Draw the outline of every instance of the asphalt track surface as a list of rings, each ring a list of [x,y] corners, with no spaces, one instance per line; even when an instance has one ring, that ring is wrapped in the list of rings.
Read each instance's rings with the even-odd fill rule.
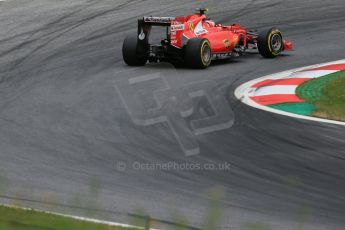
[[[151,0],[122,1],[38,1],[11,0],[0,3],[0,169],[2,179],[1,202],[16,202],[21,205],[117,221],[124,219],[119,213],[133,212],[139,207],[158,219],[171,220],[176,212],[186,217],[192,225],[201,226],[208,202],[214,198],[206,191],[220,185],[224,192],[221,228],[242,229],[247,223],[264,223],[272,229],[345,229],[345,142],[344,127],[299,120],[256,110],[238,102],[233,95],[234,89],[243,82],[268,74],[293,68],[344,58],[345,4],[343,0],[287,1],[155,1]],[[121,46],[126,34],[135,33],[136,18],[146,15],[170,16],[186,14],[199,5],[210,7],[210,17],[219,22],[238,22],[251,28],[262,28],[276,24],[295,44],[295,51],[273,60],[266,60],[255,54],[215,64],[206,70],[175,69],[166,64],[155,64],[137,69],[127,67],[122,61]],[[204,90],[215,98],[225,98],[223,106],[231,108],[225,112],[222,130],[190,136],[188,122],[184,126],[178,115],[185,104],[199,111],[184,119],[198,119],[213,113],[203,107],[211,107],[203,98],[183,99],[181,89],[187,92],[199,82],[212,85]],[[134,162],[177,162],[212,163],[227,162],[231,164],[230,170],[135,170],[130,165]],[[161,94],[162,114],[168,115],[170,123],[164,122],[149,125],[150,114],[146,113],[154,104],[149,96],[138,97],[144,101],[137,102],[130,96],[152,94],[156,88],[161,89],[163,83],[169,87],[168,94],[177,96],[176,105]],[[161,79],[151,80],[138,85],[137,91],[126,91],[126,83],[123,79],[150,74],[158,73],[166,79],[165,83]],[[176,136],[188,150],[192,147],[194,155],[187,157]],[[128,165],[124,170],[115,167],[120,160]],[[134,110],[132,117],[127,113]]]

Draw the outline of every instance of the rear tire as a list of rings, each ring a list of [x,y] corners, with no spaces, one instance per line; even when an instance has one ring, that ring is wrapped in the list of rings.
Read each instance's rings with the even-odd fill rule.
[[[148,59],[147,56],[147,50],[145,46],[145,45],[138,43],[138,39],[137,35],[131,35],[126,37],[123,43],[122,51],[123,59],[126,64],[130,66],[141,66],[145,65]]]
[[[274,58],[278,56],[282,51],[284,47],[283,39],[282,34],[280,30],[274,27],[267,30],[260,32],[257,41],[258,48],[259,52],[263,57],[268,58]]]
[[[186,63],[189,67],[194,68],[202,69],[206,68],[210,65],[211,61],[212,54],[210,42],[207,39],[203,38],[193,38],[189,40],[188,40],[187,44],[185,48],[185,54],[184,58]]]

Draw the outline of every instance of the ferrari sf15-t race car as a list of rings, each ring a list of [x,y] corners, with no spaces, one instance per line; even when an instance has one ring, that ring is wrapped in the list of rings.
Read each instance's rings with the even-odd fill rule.
[[[257,30],[248,30],[238,24],[227,25],[217,24],[213,21],[209,19],[205,13],[208,9],[202,8],[192,15],[179,17],[157,17],[149,16],[138,20],[138,30],[137,34],[126,37],[123,44],[122,52],[125,63],[131,66],[137,66],[144,65],[148,62],[154,62],[167,61],[173,63],[183,63],[192,68],[205,68],[209,66],[212,60],[228,58],[235,56],[240,56],[246,54],[247,50],[253,49],[257,49],[262,56],[266,58],[273,58],[279,55],[283,51],[292,50],[292,43],[283,39],[281,31],[275,27],[258,32]],[[149,44],[149,38],[152,26],[166,26],[166,37],[160,41],[160,44]]]

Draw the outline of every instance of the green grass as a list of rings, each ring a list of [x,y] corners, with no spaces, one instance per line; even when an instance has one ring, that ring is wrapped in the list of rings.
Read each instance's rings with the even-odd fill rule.
[[[339,78],[327,83],[324,87],[323,90],[324,95],[325,95],[323,99],[315,103],[316,109],[315,114],[316,116],[325,117],[330,119],[339,120],[345,121],[345,75],[340,78]]]
[[[320,78],[315,79],[306,82],[297,88],[297,94],[299,97],[304,99],[308,102],[313,104],[315,108],[313,116],[334,120],[345,121],[345,71],[340,71],[333,74],[327,75]]]
[[[25,210],[17,208],[12,208],[4,206],[0,206],[0,229],[9,230],[134,230],[138,230],[134,228],[133,229],[94,223],[61,216],[47,213],[30,210]]]

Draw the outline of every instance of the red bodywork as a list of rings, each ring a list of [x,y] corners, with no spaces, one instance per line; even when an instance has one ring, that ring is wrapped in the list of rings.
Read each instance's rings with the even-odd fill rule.
[[[240,43],[241,46],[247,47],[248,44],[255,44],[256,42],[257,34],[252,33],[245,28],[238,24],[235,24],[227,26],[219,24],[217,24],[213,21],[208,19],[205,14],[195,14],[190,16],[182,17],[176,17],[171,20],[170,37],[171,45],[177,48],[181,49],[186,44],[189,39],[196,37],[202,37],[207,39],[210,41],[212,53],[214,54],[231,53],[236,47]],[[284,40],[284,50],[293,50],[292,42]]]

